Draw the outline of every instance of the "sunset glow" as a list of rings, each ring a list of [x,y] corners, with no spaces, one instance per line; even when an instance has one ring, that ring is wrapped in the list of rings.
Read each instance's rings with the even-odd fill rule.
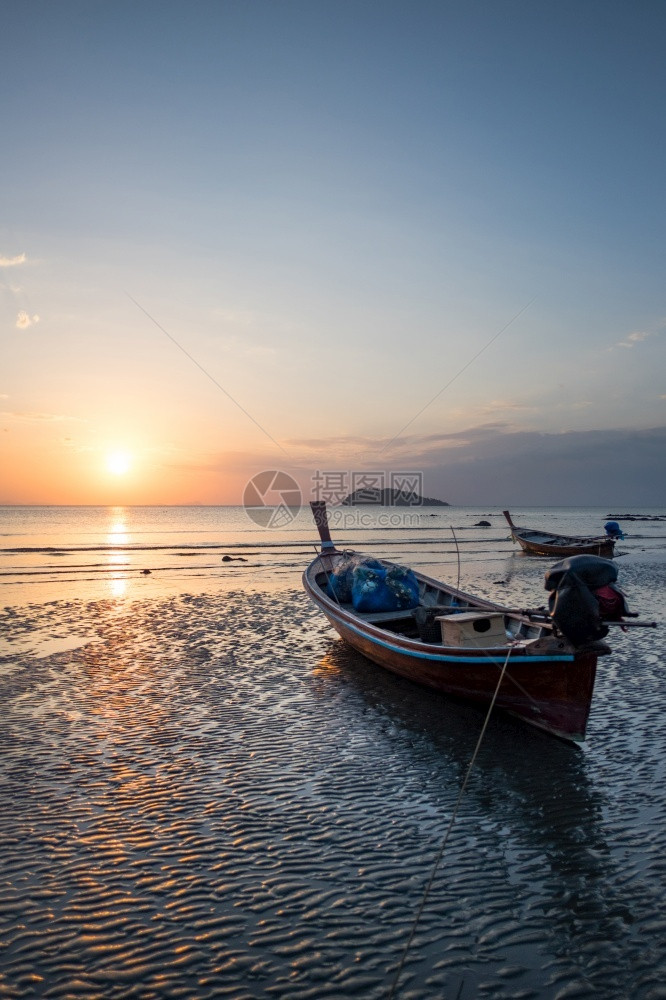
[[[180,15],[153,17],[152,5],[15,4],[3,28],[5,76],[13,82],[3,166],[7,199],[0,228],[0,504],[241,504],[247,483],[267,469],[294,476],[304,495],[333,474],[420,472],[428,495],[456,504],[658,504],[666,489],[666,318],[663,275],[663,4],[601,4],[599,21],[575,4],[386,4],[379,19],[373,4],[189,4]]]

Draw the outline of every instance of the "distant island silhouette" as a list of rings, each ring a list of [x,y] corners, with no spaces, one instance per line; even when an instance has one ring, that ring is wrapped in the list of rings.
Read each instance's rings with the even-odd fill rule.
[[[413,491],[410,492],[393,488],[366,487],[353,491],[340,503],[347,506],[371,504],[385,506],[450,506],[448,502],[433,498],[423,497]]]

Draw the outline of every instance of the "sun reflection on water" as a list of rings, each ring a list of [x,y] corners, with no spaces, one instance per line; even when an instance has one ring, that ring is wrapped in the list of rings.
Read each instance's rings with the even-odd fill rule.
[[[126,513],[124,508],[118,507],[110,510],[112,520],[108,530],[107,543],[111,545],[124,545],[129,542],[129,538],[126,520]]]
[[[125,596],[127,588],[127,580],[122,570],[130,567],[130,560],[126,551],[108,551],[107,556],[108,568],[112,570],[109,580],[109,587],[112,597],[120,598]],[[129,543],[129,535],[126,520],[126,513],[124,507],[110,509],[111,521],[107,535],[107,544],[119,549]]]

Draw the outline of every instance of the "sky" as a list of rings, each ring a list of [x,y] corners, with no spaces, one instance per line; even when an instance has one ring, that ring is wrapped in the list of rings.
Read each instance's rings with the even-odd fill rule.
[[[247,482],[264,470],[286,471],[311,496],[323,478],[420,473],[425,494],[459,505],[663,505],[666,492],[666,183],[666,5],[660,0],[381,0],[5,0],[0,51],[3,74],[0,239],[0,503],[240,504]]]

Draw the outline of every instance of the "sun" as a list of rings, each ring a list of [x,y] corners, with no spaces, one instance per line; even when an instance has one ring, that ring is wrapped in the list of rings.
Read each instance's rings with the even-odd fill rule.
[[[122,476],[126,474],[131,467],[132,463],[131,457],[129,453],[121,450],[108,453],[106,457],[106,466],[108,471],[112,474],[118,476]]]

